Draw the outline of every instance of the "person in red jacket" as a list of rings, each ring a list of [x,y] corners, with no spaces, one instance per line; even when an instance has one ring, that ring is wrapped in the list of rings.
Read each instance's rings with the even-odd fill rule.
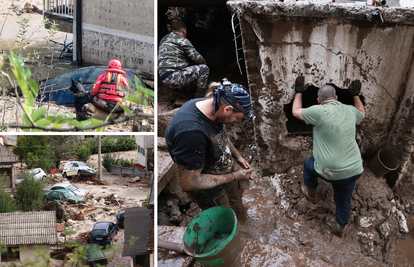
[[[93,87],[91,92],[92,100],[93,104],[102,109],[110,112],[116,105],[122,102],[125,95],[122,89],[124,87],[128,90],[128,94],[130,89],[127,82],[127,79],[123,75],[127,73],[121,69],[122,65],[121,61],[117,59],[112,59],[108,64],[109,69],[105,69],[106,73],[100,75],[97,79]]]

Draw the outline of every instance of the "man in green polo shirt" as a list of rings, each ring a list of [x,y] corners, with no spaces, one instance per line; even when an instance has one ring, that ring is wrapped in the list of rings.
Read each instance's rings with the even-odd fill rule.
[[[317,196],[316,192],[318,183],[318,177],[332,184],[334,192],[334,198],[336,206],[336,222],[329,218],[325,221],[331,228],[333,233],[342,238],[350,215],[352,192],[354,188],[356,180],[361,176],[363,169],[361,155],[355,139],[356,129],[365,115],[364,107],[359,97],[361,85],[361,81],[357,80],[352,82],[349,88],[353,96],[354,106],[342,104],[336,95],[335,88],[329,85],[325,85],[320,88],[318,92],[318,104],[307,108],[302,108],[302,95],[304,91],[304,77],[300,76],[296,79],[295,86],[295,96],[292,111],[294,116],[309,125],[313,125],[313,156],[304,160],[304,186],[302,186],[302,191],[312,204],[317,204]]]

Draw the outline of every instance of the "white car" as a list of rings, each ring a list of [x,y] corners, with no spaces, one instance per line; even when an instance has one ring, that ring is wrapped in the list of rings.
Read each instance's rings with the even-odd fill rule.
[[[81,189],[72,184],[68,183],[58,183],[51,186],[48,186],[43,188],[43,192],[46,193],[54,190],[61,189],[65,189],[71,191],[77,196],[85,197],[90,192],[87,190]]]
[[[46,179],[47,175],[41,168],[36,168],[34,169],[26,170],[21,173],[16,179],[15,182],[15,184],[19,184],[23,179],[23,177],[25,174],[29,174],[33,175],[34,179],[38,180],[42,180],[42,181]]]
[[[63,173],[62,176],[69,179],[77,177],[79,178],[84,177],[95,177],[97,173],[96,170],[95,170],[88,165],[82,162],[75,161],[71,161],[66,163],[63,169]]]

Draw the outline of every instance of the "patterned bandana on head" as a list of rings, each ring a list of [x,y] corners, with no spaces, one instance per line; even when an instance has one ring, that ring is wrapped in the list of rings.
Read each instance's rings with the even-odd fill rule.
[[[253,120],[256,117],[252,113],[251,109],[252,105],[249,94],[242,85],[237,84],[233,84],[225,78],[223,80],[223,85],[218,86],[218,87],[214,94],[213,111],[213,115],[219,110],[220,96],[223,100],[223,101],[232,106],[236,111],[241,112],[249,118]]]

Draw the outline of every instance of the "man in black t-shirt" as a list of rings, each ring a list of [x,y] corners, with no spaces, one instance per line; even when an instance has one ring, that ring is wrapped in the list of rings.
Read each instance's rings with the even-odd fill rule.
[[[178,177],[180,185],[190,199],[195,202],[202,210],[215,206],[226,206],[230,208],[229,195],[240,180],[248,180],[253,170],[247,162],[232,144],[227,136],[225,125],[237,121],[245,115],[254,120],[251,108],[250,96],[243,86],[231,83],[224,78],[223,84],[211,84],[210,88],[215,88],[214,97],[193,99],[182,106],[167,126],[165,137],[168,150],[177,166]],[[242,168],[238,171],[232,172],[233,164],[233,157]]]

